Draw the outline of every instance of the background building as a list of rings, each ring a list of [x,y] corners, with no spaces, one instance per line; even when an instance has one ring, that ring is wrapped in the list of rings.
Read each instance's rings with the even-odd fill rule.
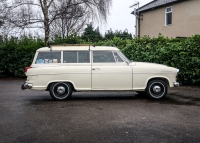
[[[155,0],[139,8],[135,11],[132,12],[132,14],[137,15],[138,25],[139,26],[136,26],[138,32],[138,36],[141,36],[148,35],[151,37],[157,37],[159,33],[166,37],[188,37],[196,34],[200,34],[200,0]]]

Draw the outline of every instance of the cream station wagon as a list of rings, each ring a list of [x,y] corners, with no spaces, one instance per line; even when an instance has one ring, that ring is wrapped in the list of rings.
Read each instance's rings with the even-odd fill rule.
[[[167,95],[168,87],[180,86],[178,82],[176,82],[176,77],[179,70],[175,68],[153,63],[135,62],[130,61],[118,48],[112,47],[107,47],[99,46],[95,47],[85,46],[54,46],[51,48],[45,47],[37,50],[33,61],[31,66],[25,68],[25,73],[27,77],[26,82],[22,85],[22,89],[45,90],[50,92],[51,97],[55,100],[65,100],[71,98],[72,92],[81,91],[135,91],[139,93],[144,93],[151,98],[156,99],[162,99]]]

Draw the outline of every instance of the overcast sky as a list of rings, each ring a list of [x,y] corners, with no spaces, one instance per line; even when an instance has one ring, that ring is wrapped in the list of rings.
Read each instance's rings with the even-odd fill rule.
[[[140,7],[145,4],[153,0],[113,0],[113,2],[112,6],[110,10],[110,14],[108,18],[107,24],[100,26],[102,33],[105,33],[105,31],[110,29],[111,27],[113,31],[118,30],[120,30],[125,31],[123,30],[128,29],[129,32],[133,34],[135,34],[135,16],[130,13],[135,9],[133,8],[129,8],[130,6],[139,1],[139,5]]]

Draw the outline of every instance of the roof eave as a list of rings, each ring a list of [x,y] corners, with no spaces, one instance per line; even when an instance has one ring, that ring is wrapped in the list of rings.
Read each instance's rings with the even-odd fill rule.
[[[185,1],[188,1],[186,0],[177,0],[179,1],[172,2],[158,6],[157,6],[147,9],[139,11],[139,13],[148,11],[162,7],[173,4],[178,3]],[[145,6],[146,6],[151,3],[155,1],[155,0],[141,7],[136,10],[137,11]],[[134,11],[132,11],[131,14],[134,14]]]

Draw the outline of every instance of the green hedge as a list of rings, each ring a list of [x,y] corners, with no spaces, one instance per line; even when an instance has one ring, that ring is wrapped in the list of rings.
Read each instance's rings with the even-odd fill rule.
[[[111,40],[98,42],[97,45],[111,46],[115,46],[121,49],[124,54],[130,59],[134,61],[149,62],[164,64],[170,66],[180,69],[179,79],[181,83],[190,84],[200,84],[200,35],[196,35],[185,39],[170,38],[166,38],[160,35],[158,38],[150,38],[146,36],[144,37],[124,40],[120,38],[116,37]],[[25,76],[24,73],[24,68],[30,65],[32,61],[35,51],[40,47],[44,46],[44,42],[40,39],[36,39],[29,37],[24,36],[19,39],[13,38],[8,39],[4,39],[1,43],[0,48],[0,77],[4,77],[11,76],[21,77]],[[81,40],[72,39],[74,44],[78,41],[78,43],[85,43]],[[62,42],[56,37],[54,43],[59,44]],[[64,40],[68,43],[70,43],[70,40]]]
[[[147,36],[139,38],[136,38],[132,40],[123,40],[119,38],[115,37],[112,41],[100,42],[99,41],[98,45],[106,45],[115,46],[119,47],[122,51],[130,60],[135,61],[150,62],[162,64],[178,68],[180,70],[179,75],[179,81],[184,84],[200,84],[200,35],[196,35],[188,38],[180,38],[182,39],[174,38],[166,38],[160,35],[159,36],[158,38],[150,38]]]
[[[34,55],[36,50],[41,47],[44,46],[44,42],[40,39],[35,39],[31,37],[29,37],[23,36],[25,37],[21,37],[20,39],[12,37],[9,39],[4,39],[4,41],[1,41],[0,48],[0,77],[6,77],[11,76],[20,77],[24,77],[24,68],[27,66],[31,65]]]

